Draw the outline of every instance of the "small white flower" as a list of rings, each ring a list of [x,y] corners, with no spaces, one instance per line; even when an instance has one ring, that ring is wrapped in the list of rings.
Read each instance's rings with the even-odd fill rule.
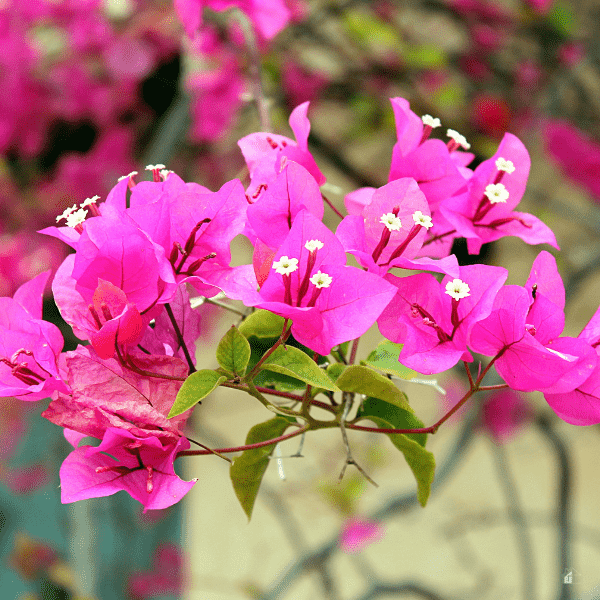
[[[166,168],[165,165],[161,164],[158,164],[154,165],[150,164],[145,167],[145,170],[150,171],[157,170],[161,170]]]
[[[274,268],[278,274],[284,275],[292,273],[298,269],[298,258],[290,258],[286,256],[282,256],[279,261],[273,263],[272,268]]]
[[[96,204],[97,200],[99,200],[101,196],[96,195],[94,197],[88,198],[82,203],[80,204],[80,208],[84,208],[92,204]]]
[[[327,274],[322,272],[320,270],[310,278],[310,282],[314,284],[318,288],[325,288],[330,286],[332,282],[332,277]]]
[[[505,203],[509,197],[509,193],[505,186],[501,183],[496,184],[490,184],[486,186],[484,194],[492,204],[499,203]]]
[[[402,226],[400,220],[397,216],[392,213],[388,213],[381,216],[380,221],[383,224],[391,231],[396,231],[400,230]]]
[[[421,118],[424,125],[429,126],[433,129],[441,126],[441,122],[439,118],[435,118],[428,114],[424,114]]]
[[[130,178],[138,174],[138,172],[137,171],[133,171],[127,175],[119,177],[118,180],[118,182],[122,181],[124,179]]]
[[[460,146],[466,150],[470,149],[471,145],[467,141],[465,137],[456,131],[448,128],[447,132],[447,136],[451,138]]]
[[[72,212],[67,216],[67,226],[73,228],[85,221],[88,211],[82,208],[79,209]]]
[[[431,217],[423,214],[422,212],[417,210],[412,216],[414,221],[415,225],[420,225],[428,229],[432,227],[433,225]]]
[[[504,171],[510,174],[515,171],[515,167],[512,161],[499,157],[495,163],[496,166],[499,171]]]
[[[324,244],[319,240],[314,239],[316,240],[311,240],[306,242],[305,244],[305,248],[311,252],[315,250],[319,250],[323,248]]]
[[[58,222],[63,219],[67,219],[72,212],[77,210],[77,206],[75,203],[73,206],[64,210],[62,214],[56,217],[56,222]]]
[[[470,289],[468,284],[459,279],[455,279],[447,283],[446,286],[445,293],[451,296],[454,300],[459,300],[466,297],[470,295]]]

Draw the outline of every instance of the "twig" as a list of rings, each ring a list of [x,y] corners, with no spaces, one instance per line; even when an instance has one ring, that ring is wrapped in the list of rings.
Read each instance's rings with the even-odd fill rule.
[[[347,466],[351,464],[355,466],[360,473],[375,487],[379,487],[378,485],[364,470],[355,460],[352,455],[345,426],[345,420],[347,417],[351,408],[352,402],[352,395],[348,393],[344,393],[345,399],[344,410],[340,422],[340,428],[346,451],[346,460],[339,476],[340,483],[345,473]]]
[[[165,303],[164,305],[175,332],[178,342],[179,346],[183,351],[190,370],[190,373],[194,373],[196,370],[191,356],[187,347],[181,331],[175,317],[173,312],[169,303]]]

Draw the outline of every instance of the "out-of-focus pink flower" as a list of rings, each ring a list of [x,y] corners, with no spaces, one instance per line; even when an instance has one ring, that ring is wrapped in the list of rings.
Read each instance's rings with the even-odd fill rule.
[[[483,403],[481,418],[481,423],[484,429],[488,431],[495,441],[499,443],[504,443],[518,432],[533,417],[533,410],[524,398],[522,394],[506,389],[494,393]]]
[[[543,75],[540,65],[536,62],[532,60],[527,60],[517,65],[516,73],[516,83],[518,91],[523,97],[529,97],[535,93],[538,88]]]
[[[568,67],[573,67],[581,61],[584,55],[584,50],[583,45],[577,42],[566,42],[559,47],[558,52],[558,60],[564,65]]]
[[[322,89],[327,85],[328,81],[327,77],[322,73],[312,70],[308,70],[294,62],[287,62],[283,64],[282,79],[282,83],[292,106],[296,106],[308,101],[312,101],[316,99]]]
[[[535,11],[541,14],[545,14],[550,8],[552,4],[553,0],[526,0],[527,4]]]
[[[377,541],[383,537],[385,530],[383,525],[377,522],[359,518],[353,518],[346,522],[341,533],[339,541],[339,546],[342,551],[346,553],[357,553],[367,546]]]
[[[189,136],[194,142],[217,141],[231,126],[235,116],[242,104],[242,95],[245,89],[245,82],[237,58],[230,57],[222,65],[214,70],[195,74],[188,78],[186,86],[192,97],[191,109],[192,123]]]
[[[153,560],[153,566],[151,570],[136,572],[130,576],[127,587],[128,595],[133,600],[145,600],[156,596],[171,595],[179,597],[182,592],[182,574],[183,558],[181,549],[174,544],[161,544],[156,549]]]
[[[543,134],[546,149],[554,161],[559,165],[565,176],[579,184],[583,187],[598,200],[600,200],[600,144],[589,137],[583,132],[567,122],[555,120],[549,120],[545,127]]]
[[[495,138],[500,138],[508,128],[511,120],[511,111],[509,105],[502,97],[491,94],[483,93],[475,97],[472,104],[472,117],[475,125],[485,134]]]

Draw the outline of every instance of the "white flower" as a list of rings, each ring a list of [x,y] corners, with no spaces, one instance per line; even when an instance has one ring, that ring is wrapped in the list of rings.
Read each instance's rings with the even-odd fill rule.
[[[320,270],[310,278],[310,282],[314,284],[318,288],[325,288],[330,286],[332,282],[332,277],[325,273],[322,273]]]
[[[88,198],[82,203],[80,204],[80,208],[84,208],[92,204],[96,204],[96,201],[101,198],[99,197],[101,196],[95,195],[94,197]]]
[[[468,284],[459,279],[455,279],[447,283],[446,286],[445,293],[451,296],[454,300],[459,300],[466,297],[470,295],[470,289]]]
[[[88,211],[82,208],[79,209],[72,212],[67,216],[67,226],[73,228],[80,224],[84,222],[87,215]]]
[[[64,210],[62,214],[56,217],[56,222],[58,222],[63,219],[67,219],[72,212],[77,210],[77,206],[75,203],[73,206]]]
[[[311,240],[306,242],[305,244],[305,248],[311,252],[315,250],[319,250],[323,248],[324,244],[319,240],[314,239],[316,240]]]
[[[391,231],[396,231],[400,230],[402,226],[400,220],[397,216],[392,213],[388,213],[381,216],[380,221],[383,224]]]
[[[509,197],[509,193],[505,186],[501,183],[496,184],[490,184],[486,186],[484,194],[492,204],[499,203],[505,203]]]
[[[470,149],[471,145],[467,141],[465,137],[456,131],[448,128],[447,132],[447,136],[451,138],[460,146],[466,150]]]
[[[284,275],[292,273],[298,269],[298,258],[290,258],[286,256],[282,256],[279,261],[273,263],[272,268],[274,268],[278,274]]]
[[[150,164],[145,167],[145,170],[150,171],[157,170],[161,170],[166,168],[165,165],[161,164],[158,164],[154,165]]]
[[[428,229],[432,227],[433,225],[431,217],[423,214],[422,212],[417,210],[412,216],[414,221],[415,225],[420,225]]]
[[[132,177],[138,174],[138,172],[137,171],[133,171],[127,175],[119,177],[118,180],[118,182],[122,181],[124,179]]]
[[[433,129],[441,126],[441,122],[439,118],[435,118],[428,114],[424,114],[421,118],[424,125],[429,126]]]
[[[496,166],[499,171],[504,171],[510,174],[515,171],[515,167],[512,161],[499,157],[495,163]]]

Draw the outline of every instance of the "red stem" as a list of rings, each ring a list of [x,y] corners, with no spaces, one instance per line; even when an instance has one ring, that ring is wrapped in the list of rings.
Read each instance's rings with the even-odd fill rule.
[[[273,439],[242,446],[227,448],[221,448],[210,451],[206,450],[186,451],[182,451],[177,454],[177,457],[186,456],[195,456],[212,454],[217,453],[221,454],[239,452],[259,448],[278,443],[297,436],[308,431],[308,426],[304,426],[289,434],[285,434]]]

